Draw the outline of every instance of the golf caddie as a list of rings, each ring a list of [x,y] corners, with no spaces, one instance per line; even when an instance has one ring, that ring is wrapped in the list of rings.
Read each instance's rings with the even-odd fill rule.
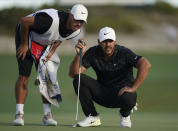
[[[15,42],[16,44],[16,58],[17,58],[19,74],[15,86],[16,108],[15,118],[12,125],[24,126],[24,105],[27,95],[28,91],[27,87],[29,78],[34,60],[32,54],[35,58],[35,60],[44,62],[51,60],[56,49],[62,42],[62,41],[74,38],[80,34],[81,28],[87,20],[88,12],[85,6],[79,4],[75,4],[69,12],[61,11],[54,9],[48,9],[40,10],[34,13],[27,16],[21,18],[17,25],[16,30]],[[54,120],[51,113],[51,103],[46,99],[42,95],[44,115],[42,121],[42,125],[47,125],[56,126],[58,122]],[[47,51],[45,56],[41,59],[40,58],[44,50]],[[46,67],[43,71],[49,69],[52,73],[52,69]],[[55,79],[53,83],[57,82],[55,77]],[[54,61],[58,61],[56,62],[59,63],[58,59]],[[48,65],[51,63],[48,61]],[[50,44],[50,49],[49,47]]]
[[[121,115],[120,124],[121,127],[127,127],[131,128],[131,123],[130,114],[132,109],[136,106],[137,96],[136,92],[139,87],[145,79],[151,66],[148,60],[142,56],[136,54],[129,49],[116,43],[116,38],[115,31],[109,27],[105,27],[100,30],[99,34],[98,45],[90,48],[86,52],[86,43],[82,45],[79,41],[75,47],[76,51],[76,55],[73,61],[70,66],[69,72],[69,76],[73,78],[73,84],[76,94],[79,95],[79,99],[81,104],[82,109],[86,117],[83,121],[80,121],[73,126],[87,127],[92,126],[97,126],[101,125],[101,123],[98,112],[95,110],[94,102],[102,106],[109,108],[120,108],[120,117]],[[80,78],[80,89],[78,94],[78,81],[80,57],[79,54],[81,48],[84,55],[82,59],[81,73]],[[96,74],[97,78],[96,80],[90,76],[83,74],[84,71],[90,67],[92,67]],[[137,68],[137,74],[135,79],[133,73],[133,68]]]

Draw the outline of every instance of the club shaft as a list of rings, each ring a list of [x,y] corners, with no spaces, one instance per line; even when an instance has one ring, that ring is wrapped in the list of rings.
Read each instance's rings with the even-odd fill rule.
[[[77,121],[78,119],[78,112],[79,108],[78,110],[79,106],[79,96],[80,92],[79,94],[80,90],[80,76],[81,72],[82,58],[82,49],[80,49],[80,55],[79,53],[80,57],[79,69],[79,73],[78,84],[78,91],[77,104],[76,118]]]

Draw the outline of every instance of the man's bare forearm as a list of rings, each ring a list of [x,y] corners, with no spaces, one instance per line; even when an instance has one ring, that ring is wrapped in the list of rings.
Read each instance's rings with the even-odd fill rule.
[[[56,42],[51,46],[50,53],[53,54],[57,48],[62,42]]]
[[[28,35],[30,27],[32,27],[34,24],[34,17],[25,17],[21,18],[21,25],[20,23],[21,26],[20,27],[21,41],[22,44],[28,44]]]
[[[70,66],[69,75],[71,77],[73,77],[78,74],[79,70],[80,56],[81,55],[77,54],[76,55]]]
[[[144,57],[140,59],[137,65],[138,71],[137,72],[137,76],[133,86],[133,88],[137,89],[143,82],[145,79],[148,73],[149,69],[151,66],[151,65],[148,60],[147,61]]]
[[[46,57],[46,61],[48,61],[53,54],[57,48],[62,42],[55,42],[55,43],[51,45],[50,51]]]
[[[69,76],[73,78],[75,75],[79,74],[79,69],[80,59],[80,51],[82,51],[82,53],[83,55],[86,50],[86,45],[85,41],[83,45],[81,42],[81,41],[80,39],[75,47],[76,51],[76,55],[70,66],[69,72]],[[83,66],[81,66],[81,72],[80,73],[82,73],[87,69]],[[80,50],[81,48],[82,50]]]

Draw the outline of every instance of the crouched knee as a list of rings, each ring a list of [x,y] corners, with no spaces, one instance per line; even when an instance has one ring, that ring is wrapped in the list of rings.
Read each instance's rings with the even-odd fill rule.
[[[123,105],[131,107],[134,107],[136,104],[137,95],[135,91],[135,93],[129,93],[125,92],[121,97]]]

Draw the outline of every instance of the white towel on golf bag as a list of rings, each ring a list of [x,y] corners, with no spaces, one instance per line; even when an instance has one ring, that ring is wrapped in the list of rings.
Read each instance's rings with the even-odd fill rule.
[[[62,100],[61,93],[57,79],[57,72],[60,62],[60,60],[56,52],[54,52],[50,59],[46,62],[46,57],[48,54],[50,50],[50,46],[49,45],[43,54],[40,58],[38,66],[37,75],[38,84],[37,84],[39,88],[40,93],[52,104],[58,107],[59,107],[59,104]]]

